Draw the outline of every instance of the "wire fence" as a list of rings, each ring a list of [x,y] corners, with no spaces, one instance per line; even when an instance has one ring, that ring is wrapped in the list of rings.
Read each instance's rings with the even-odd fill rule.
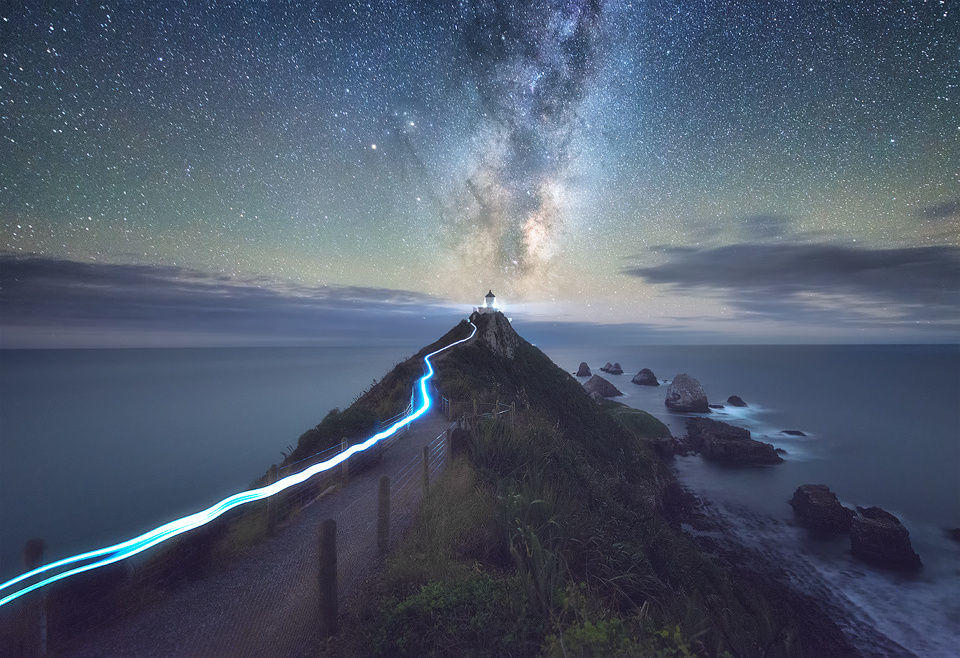
[[[0,654],[41,655],[53,649],[67,653],[130,653],[129,648],[157,649],[170,640],[171,629],[178,645],[199,653],[223,653],[222,638],[196,620],[184,619],[184,610],[217,610],[217,619],[234,619],[229,642],[232,651],[282,653],[279,646],[260,647],[265,636],[276,636],[278,627],[291,648],[315,645],[335,628],[337,606],[371,574],[370,565],[396,542],[415,517],[421,500],[451,459],[451,437],[454,429],[474,426],[476,418],[498,418],[514,412],[514,406],[498,402],[454,401],[441,396],[438,407],[448,421],[442,431],[425,443],[409,442],[392,458],[385,455],[411,434],[412,424],[340,464],[268,498],[236,508],[211,523],[169,541],[163,548],[71,578],[17,600],[0,611],[0,650]],[[324,609],[323,546],[316,535],[325,518],[336,523],[334,619],[330,624],[316,623],[316,615],[290,614],[291,606],[312,610]],[[267,484],[334,457],[352,444],[347,440],[308,456],[270,469],[265,478]],[[379,423],[378,428],[388,428],[412,411],[412,407]],[[337,494],[348,487],[353,498]]]

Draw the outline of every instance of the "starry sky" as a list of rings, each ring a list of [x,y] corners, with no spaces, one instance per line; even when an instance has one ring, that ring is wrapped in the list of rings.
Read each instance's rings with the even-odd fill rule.
[[[357,327],[374,315],[439,316],[475,303],[492,287],[511,312],[533,321],[612,326],[624,340],[793,342],[808,341],[960,341],[960,6],[951,1],[835,2],[541,0],[433,2],[133,2],[5,3],[0,10],[0,296],[7,344],[82,344],[85,336],[203,335],[205,343],[242,324],[239,341],[278,333],[268,318],[292,328],[327,318],[329,325]]]

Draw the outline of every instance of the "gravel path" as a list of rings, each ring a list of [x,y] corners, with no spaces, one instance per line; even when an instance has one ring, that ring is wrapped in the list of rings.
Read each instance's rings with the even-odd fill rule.
[[[220,570],[203,579],[183,585],[135,615],[82,637],[59,654],[74,656],[260,656],[267,655],[296,656],[317,655],[320,639],[317,622],[318,533],[321,522],[330,517],[338,522],[338,584],[341,603],[379,566],[375,535],[378,484],[382,475],[389,475],[394,483],[391,498],[391,535],[394,539],[410,522],[422,496],[422,461],[411,467],[422,455],[422,450],[451,424],[435,409],[414,423],[413,428],[384,452],[382,460],[364,472],[352,475],[347,486],[311,503],[273,537],[264,540]]]

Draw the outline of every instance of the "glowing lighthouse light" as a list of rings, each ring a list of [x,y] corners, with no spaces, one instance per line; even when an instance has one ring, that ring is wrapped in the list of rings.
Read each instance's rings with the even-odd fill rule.
[[[494,313],[499,310],[495,295],[493,294],[491,289],[484,298],[484,305],[477,307],[477,312],[482,314],[487,313]]]

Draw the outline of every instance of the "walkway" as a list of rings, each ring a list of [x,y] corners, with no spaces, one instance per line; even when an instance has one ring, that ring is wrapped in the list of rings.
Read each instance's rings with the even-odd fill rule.
[[[337,521],[339,593],[343,602],[379,564],[376,543],[377,492],[381,476],[388,475],[394,481],[407,478],[406,496],[391,496],[391,536],[395,538],[410,521],[422,495],[420,469],[400,471],[423,455],[421,450],[451,425],[435,407],[384,453],[381,461],[366,471],[351,476],[347,486],[310,504],[273,537],[264,540],[208,577],[187,584],[166,595],[139,614],[91,633],[58,653],[74,656],[130,655],[143,656],[251,656],[255,655],[316,656],[320,642],[317,619],[318,532],[321,522],[329,517]]]

